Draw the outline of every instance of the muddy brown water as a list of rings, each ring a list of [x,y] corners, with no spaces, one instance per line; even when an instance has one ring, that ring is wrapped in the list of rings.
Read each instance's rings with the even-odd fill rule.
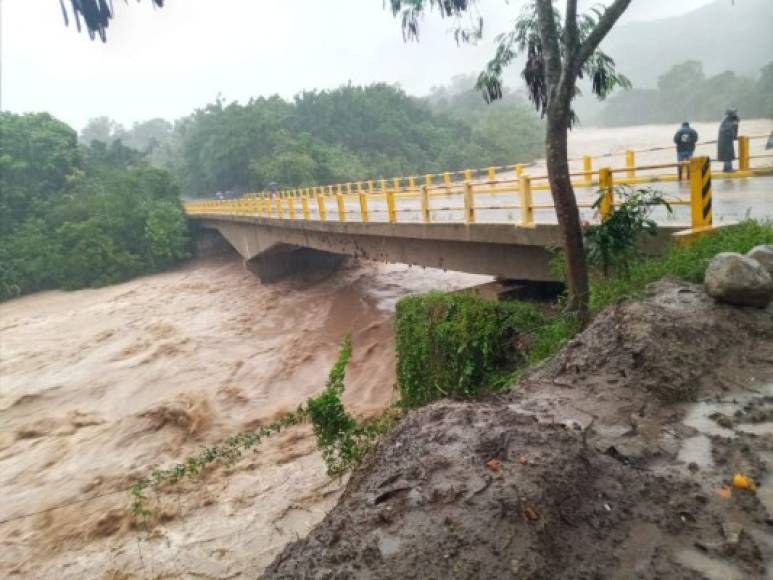
[[[334,503],[344,481],[328,479],[308,428],[297,428],[270,440],[228,474],[220,470],[164,507],[167,520],[151,542],[128,528],[126,487],[152,464],[174,464],[201,445],[214,444],[233,432],[271,420],[321,390],[343,335],[352,331],[355,349],[347,383],[346,404],[358,416],[380,412],[394,397],[394,355],[391,314],[398,297],[435,288],[452,290],[489,281],[485,277],[380,264],[352,264],[323,283],[304,288],[289,283],[265,286],[244,270],[238,257],[199,259],[180,269],[101,289],[37,294],[0,304],[0,521],[0,577],[49,578],[89,578],[121,572],[139,577],[170,576],[228,577],[243,570],[261,570],[286,542],[306,533]],[[84,503],[73,502],[113,493]]]

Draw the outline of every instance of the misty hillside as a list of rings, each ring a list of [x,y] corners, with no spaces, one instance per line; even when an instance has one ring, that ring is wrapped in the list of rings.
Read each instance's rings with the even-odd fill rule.
[[[603,47],[617,62],[620,70],[630,77],[636,87],[643,88],[655,87],[659,76],[673,65],[690,60],[695,60],[703,63],[706,74],[711,75],[729,70],[754,76],[773,56],[773,0],[735,0],[733,7],[731,0],[717,0],[713,3],[680,17],[620,25],[611,32]]]

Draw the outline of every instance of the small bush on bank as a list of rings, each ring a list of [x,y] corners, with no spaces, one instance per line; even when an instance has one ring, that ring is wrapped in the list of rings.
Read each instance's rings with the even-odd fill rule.
[[[398,355],[397,374],[403,404],[410,407],[419,406],[443,397],[473,396],[495,388],[501,378],[527,363],[527,343],[533,331],[546,324],[546,317],[533,305],[525,303],[488,301],[470,294],[446,294],[434,292],[426,295],[403,298],[397,305],[395,338]]]

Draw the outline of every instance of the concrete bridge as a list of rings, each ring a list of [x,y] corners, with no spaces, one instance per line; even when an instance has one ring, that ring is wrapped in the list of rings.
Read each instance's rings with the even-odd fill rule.
[[[209,200],[186,203],[186,212],[204,228],[218,231],[244,257],[247,266],[265,282],[276,280],[315,261],[335,261],[337,255],[483,274],[510,280],[550,282],[557,280],[550,266],[553,249],[562,245],[546,176],[529,176],[518,166],[424,176],[421,186],[414,177],[307,188],[281,192],[252,194],[237,200]],[[714,225],[714,213],[726,206],[713,197],[711,165],[708,158],[692,159],[689,180],[680,182],[675,179],[677,163],[637,166],[628,154],[625,167],[593,169],[587,158],[573,178],[582,219],[603,219],[614,210],[618,186],[662,182],[675,213],[667,216],[661,208],[654,215],[661,224],[657,237],[646,240],[646,253],[661,253],[675,232],[704,230]],[[752,167],[747,141],[740,170],[732,174],[713,173],[714,179],[765,183],[761,190],[773,190],[770,166]],[[755,159],[773,158],[769,155],[757,155]],[[593,205],[601,195],[601,206]]]
[[[264,282],[274,281],[304,266],[311,257],[305,249],[334,254],[387,262],[400,263],[489,275],[507,279],[538,281],[553,281],[557,279],[548,266],[551,255],[548,248],[561,245],[557,225],[537,225],[532,228],[522,228],[507,224],[403,223],[351,223],[290,220],[238,215],[231,216],[195,215],[203,227],[217,230],[244,258],[247,266]],[[314,257],[324,260],[324,254]]]

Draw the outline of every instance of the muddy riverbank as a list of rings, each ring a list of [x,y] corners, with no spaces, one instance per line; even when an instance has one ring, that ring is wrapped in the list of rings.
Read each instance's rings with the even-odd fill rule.
[[[334,510],[304,539],[288,546],[267,571],[265,578],[438,578],[542,578],[546,579],[639,578],[733,580],[770,578],[773,551],[773,312],[718,306],[697,286],[660,282],[646,301],[625,303],[609,308],[548,365],[531,373],[513,392],[476,402],[439,402],[409,414],[354,474]],[[757,490],[733,487],[734,474],[744,474]]]

